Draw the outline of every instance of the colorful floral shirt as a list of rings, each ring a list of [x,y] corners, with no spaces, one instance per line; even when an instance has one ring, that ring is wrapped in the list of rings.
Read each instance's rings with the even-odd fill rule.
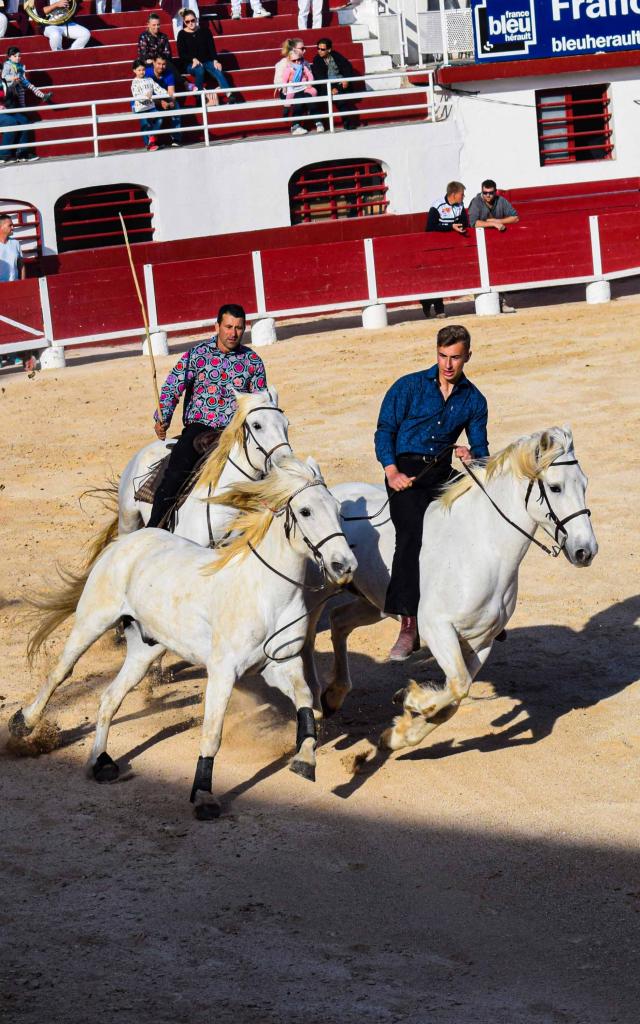
[[[265,390],[267,385],[265,368],[261,359],[252,349],[242,345],[232,352],[224,355],[217,347],[217,336],[208,341],[198,344],[183,354],[168,376],[160,394],[160,402],[164,424],[168,426],[181,395],[188,389],[183,414],[183,424],[201,423],[213,427],[225,427],[231,419],[236,409],[235,391],[250,393]]]

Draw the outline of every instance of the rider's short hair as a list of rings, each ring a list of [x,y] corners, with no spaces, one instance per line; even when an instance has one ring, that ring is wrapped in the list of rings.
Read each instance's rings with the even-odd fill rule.
[[[217,315],[217,323],[220,324],[223,317],[226,313],[235,318],[242,319],[246,324],[246,314],[244,309],[240,304],[228,303],[222,305],[219,309]]]
[[[437,348],[444,348],[460,342],[463,342],[468,352],[471,344],[471,338],[468,330],[462,325],[451,324],[440,329],[437,336]]]
[[[465,185],[458,181],[452,181],[448,183],[446,190],[446,198],[450,195],[456,194],[465,191]]]
[[[496,190],[497,188],[496,182],[492,179],[485,179],[481,184],[481,188],[483,189],[487,188]]]

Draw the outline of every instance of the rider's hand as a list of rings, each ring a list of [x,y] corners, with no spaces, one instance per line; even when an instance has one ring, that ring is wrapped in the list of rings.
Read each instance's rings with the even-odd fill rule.
[[[473,459],[472,454],[469,448],[465,446],[459,446],[454,449],[454,455],[466,464],[470,463]]]
[[[385,468],[385,474],[389,487],[395,491],[401,491],[411,487],[415,478],[408,476],[400,471],[394,466],[390,466]]]
[[[167,428],[165,424],[160,421],[156,421],[154,425],[155,432],[157,436],[160,440],[165,440],[167,435]]]

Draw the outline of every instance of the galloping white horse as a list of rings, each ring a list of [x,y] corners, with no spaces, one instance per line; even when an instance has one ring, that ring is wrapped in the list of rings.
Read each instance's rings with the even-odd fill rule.
[[[575,456],[571,429],[555,427],[521,438],[487,460],[486,464],[448,485],[439,501],[432,503],[426,511],[420,563],[420,596],[418,627],[421,642],[428,646],[447,678],[443,689],[411,683],[404,695],[404,712],[381,737],[381,745],[393,750],[415,744],[454,714],[489,654],[495,637],[502,631],[516,608],[519,565],[533,542],[554,556],[562,552],[571,564],[582,568],[590,565],[598,549],[585,500],[587,480]],[[341,616],[347,624],[341,635],[379,615],[380,588],[355,604],[335,612],[332,626],[339,635]],[[348,678],[328,696],[330,708],[341,706]],[[389,551],[378,548],[381,581],[388,579]],[[533,536],[539,527],[552,537],[552,548]],[[370,569],[371,550],[367,554]]]
[[[208,458],[195,487],[178,511],[174,533],[207,547],[225,533],[227,516],[224,508],[207,505],[205,498],[218,494],[226,487],[241,479],[258,479],[267,473],[275,453],[287,449],[291,455],[291,448],[288,441],[288,420],[278,405],[278,395],[275,388],[269,387],[268,391],[239,394],[236,412],[221,436],[219,445]],[[135,499],[136,481],[145,476],[153,465],[167,455],[167,442],[158,441],[151,443],[137,453],[126,466],[119,481],[118,494],[119,513],[118,528],[119,535],[131,533],[145,525],[150,515],[152,505]]]
[[[263,480],[238,482],[213,501],[235,508],[234,539],[214,552],[158,529],[143,530],[117,540],[104,551],[85,578],[72,578],[59,592],[36,602],[45,615],[28,648],[32,656],[56,627],[75,611],[75,623],[59,660],[33,702],[13,716],[8,726],[14,735],[25,736],[33,730],[55,690],[70,673],[81,655],[118,620],[124,619],[127,654],[121,670],[102,697],[89,767],[96,779],[109,782],[118,776],[118,767],[106,752],[109,725],[127,693],[141,680],[152,663],[168,648],[192,664],[206,666],[207,680],[201,748],[191,796],[198,818],[215,818],[220,810],[211,793],[213,762],[220,745],[224,715],[235,682],[248,671],[261,671],[269,684],[277,687],[294,702],[298,718],[297,747],[290,768],[307,779],[315,779],[316,732],[311,694],[304,677],[300,647],[304,629],[294,627],[305,619],[304,582],[307,563],[312,557],[333,584],[348,584],[357,565],[341,529],[338,504],[325,486],[316,463],[286,457]]]

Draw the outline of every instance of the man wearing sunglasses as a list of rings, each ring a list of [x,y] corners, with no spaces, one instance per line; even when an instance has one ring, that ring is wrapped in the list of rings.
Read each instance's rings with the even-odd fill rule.
[[[481,192],[474,197],[469,206],[468,215],[471,227],[484,229],[491,228],[502,232],[506,231],[508,225],[518,223],[519,217],[515,209],[507,199],[498,193],[496,183],[491,179],[486,179],[481,186]],[[515,308],[507,304],[502,296],[500,296],[500,307],[502,313],[516,313]]]
[[[358,128],[356,117],[346,117],[345,114],[354,110],[353,102],[345,99],[350,90],[352,83],[348,80],[355,77],[356,73],[350,62],[341,54],[333,49],[331,39],[325,37],[317,41],[317,53],[313,60],[312,67],[313,78],[318,81],[326,80],[328,84],[324,92],[328,94],[329,87],[334,100],[334,107],[342,116],[343,127],[348,130]],[[359,87],[356,83],[356,92]]]

